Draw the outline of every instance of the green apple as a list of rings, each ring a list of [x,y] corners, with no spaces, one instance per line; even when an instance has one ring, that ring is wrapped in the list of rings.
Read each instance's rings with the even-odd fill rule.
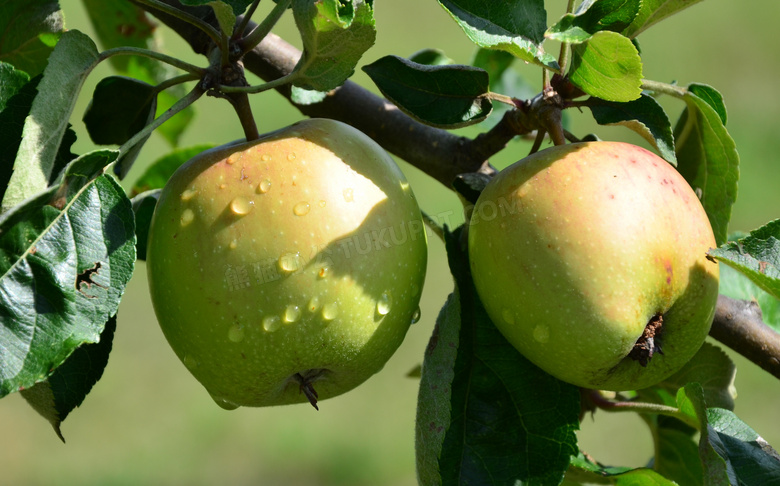
[[[713,318],[718,290],[718,265],[707,259],[707,250],[716,246],[711,226],[695,192],[670,164],[643,148],[618,142],[592,142],[558,146],[536,153],[501,171],[485,188],[472,211],[468,240],[471,269],[476,289],[492,321],[513,346],[539,367],[564,381],[586,388],[616,390],[640,389],[655,384],[678,370],[696,353],[707,335]]]
[[[419,317],[419,302],[426,268],[427,240],[418,204],[401,171],[383,149],[360,131],[337,121],[311,118],[253,141],[227,145],[198,155],[180,168],[163,189],[151,223],[147,260],[150,293],[159,324],[176,354],[222,408],[287,404],[334,397],[355,387],[381,369],[401,343],[411,323]]]

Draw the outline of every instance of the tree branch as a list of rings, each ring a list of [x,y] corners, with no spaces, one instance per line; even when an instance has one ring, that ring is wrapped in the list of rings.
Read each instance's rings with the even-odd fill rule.
[[[487,162],[488,158],[502,150],[514,136],[542,129],[536,116],[536,99],[518,103],[518,109],[509,111],[494,128],[471,139],[419,123],[402,112],[389,102],[348,80],[344,85],[330,92],[324,101],[308,106],[295,105],[303,115],[336,119],[352,125],[370,136],[387,150],[410,163],[449,188],[459,174],[475,172],[494,172]],[[780,379],[780,335],[764,324],[757,303],[719,296],[715,316],[710,335]],[[247,69],[266,81],[274,80],[290,73],[300,57],[301,52],[274,34],[269,34],[256,48],[246,54],[244,64]],[[198,53],[208,55],[210,39],[200,30],[174,17],[158,11],[150,12],[179,34]],[[176,0],[159,0],[188,12],[216,25],[212,10],[207,7],[184,7]],[[275,88],[290,100],[290,85]],[[572,93],[561,93],[566,97],[573,97]]]
[[[710,332],[712,337],[744,356],[780,380],[780,335],[762,321],[762,313],[757,303],[753,301],[737,300],[721,295],[718,298],[715,317]]]

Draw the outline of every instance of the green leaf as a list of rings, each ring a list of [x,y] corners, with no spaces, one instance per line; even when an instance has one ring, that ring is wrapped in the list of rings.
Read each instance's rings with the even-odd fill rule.
[[[456,293],[448,301],[437,322],[437,330],[429,344],[423,365],[417,424],[417,442],[425,445],[417,458],[422,484],[559,484],[568,466],[570,457],[577,452],[574,432],[578,428],[579,392],[576,387],[559,381],[532,365],[506,341],[489,319],[476,294],[468,269],[467,257],[460,245],[460,228],[453,233],[446,233],[446,243],[451,270],[456,280]]]
[[[134,213],[135,213],[136,245],[137,259],[144,261],[146,260],[148,238],[151,221],[161,190],[162,189],[153,189],[137,195],[131,200]]]
[[[232,6],[221,0],[214,1],[210,1],[207,5],[211,7],[214,12],[221,30],[225,35],[229,37],[232,35],[236,20],[236,13],[234,13]]]
[[[679,409],[697,423],[700,434],[699,443],[699,457],[704,469],[703,474],[707,485],[727,486],[733,484],[737,484],[736,479],[724,459],[713,446],[711,440],[711,430],[708,424],[707,412],[702,387],[697,383],[689,383],[677,392],[677,402]]]
[[[136,195],[154,189],[162,189],[168,180],[179,167],[198,154],[213,147],[213,144],[204,144],[176,150],[156,160],[149,165],[141,176],[135,182],[132,189],[132,194]]]
[[[14,170],[2,202],[2,211],[5,211],[38,193],[47,187],[55,167],[62,140],[68,129],[67,123],[76,101],[83,81],[96,64],[98,53],[94,44],[86,35],[74,30],[64,33],[51,56],[43,77],[37,88],[38,92],[24,126],[21,143],[13,166]]]
[[[12,65],[4,62],[0,62],[0,112],[4,110],[9,99],[19,92],[23,86],[29,82],[30,76],[25,72],[17,69]]]
[[[670,393],[674,393],[686,384],[695,382],[701,385],[704,399],[708,407],[716,407],[734,410],[734,400],[737,395],[734,383],[736,367],[729,357],[719,347],[705,342],[697,353],[683,368],[670,377],[655,386],[665,389]]]
[[[110,76],[100,80],[96,86],[91,101],[84,115],[83,120],[93,142],[100,145],[123,144],[140,131],[153,119],[156,109],[156,93],[154,87],[144,82],[121,76]]]
[[[656,416],[652,422],[655,423],[653,434],[656,441],[655,448],[657,452],[653,460],[653,469],[663,476],[681,485],[703,484],[703,468],[699,456],[699,448],[694,438],[695,430],[670,417]]]
[[[6,62],[27,73],[31,78],[43,72],[46,66],[47,60],[58,40],[63,29],[63,19],[58,2],[53,0],[0,0],[0,10],[3,14],[0,19],[0,61]]]
[[[440,312],[432,335],[425,352],[418,397],[416,420],[416,444],[415,448],[418,479],[420,484],[431,485],[442,484],[442,474],[439,465],[445,435],[451,421],[450,399],[451,395],[450,387],[454,379],[454,369],[459,341],[460,298],[456,289],[448,298]]]
[[[23,398],[42,416],[50,422],[59,438],[65,443],[60,426],[71,411],[82,404],[85,397],[101,377],[108,361],[116,328],[116,316],[112,316],[106,324],[100,336],[99,342],[85,344],[76,349],[62,365],[58,367],[48,379],[20,392]]]
[[[750,302],[756,302],[760,308],[762,320],[777,332],[780,332],[780,301],[762,289],[744,274],[728,265],[720,265],[720,282],[719,291],[721,294],[734,299],[744,300]]]
[[[651,469],[645,468],[634,469],[619,467],[607,467],[594,463],[587,458],[580,452],[579,455],[572,457],[570,466],[566,474],[566,479],[577,484],[611,484],[621,486],[671,486],[675,484]]]
[[[720,118],[723,125],[725,126],[727,122],[727,112],[722,95],[714,88],[708,85],[695,83],[692,83],[687,87],[688,91],[694,94],[713,108]]]
[[[101,151],[86,155],[71,163],[61,185],[48,190],[5,213],[0,219],[0,327],[0,397],[23,388],[28,388],[48,377],[82,344],[97,342],[109,317],[115,314],[123,291],[132,274],[135,260],[135,241],[134,218],[130,204],[123,190],[111,176],[103,175],[93,176],[94,170],[116,157],[116,152]]]
[[[161,33],[143,9],[125,0],[82,0],[100,43],[104,49],[126,46],[156,50],[160,50],[161,40]],[[111,56],[109,60],[118,73],[154,85],[178,74],[176,69],[163,63],[141,56]],[[190,106],[177,114],[155,131],[161,135],[172,145],[176,146],[179,138],[194,117],[194,108]],[[156,116],[160,115],[186,94],[185,85],[176,85],[158,94]]]
[[[398,106],[401,110],[424,123],[434,126],[450,128],[465,126],[476,123],[487,117],[492,108],[492,104],[486,96],[489,90],[489,78],[485,71],[470,66],[458,65],[433,66],[418,64],[396,56],[386,56],[362,68],[378,87],[384,96]]]
[[[226,4],[232,7],[233,12],[235,16],[241,15],[252,2],[254,0],[221,0],[221,2]],[[189,6],[203,6],[210,5],[215,2],[212,0],[181,0],[181,4]]]
[[[470,39],[479,47],[506,51],[525,61],[548,67],[557,72],[559,67],[555,58],[543,50],[542,44],[546,27],[546,13],[543,0],[508,0],[500,2],[485,2],[481,0],[439,0],[440,4],[454,19]]]
[[[731,211],[737,195],[737,184],[739,177],[739,156],[734,142],[723,124],[722,117],[716,109],[692,91],[688,91],[684,97],[687,106],[683,111],[674,130],[678,170],[695,190],[709,218],[718,245],[723,244],[727,239],[728,224],[731,216]],[[707,96],[709,101],[713,100],[713,96]]]
[[[297,76],[293,85],[309,90],[328,91],[339,86],[354,73],[355,67],[365,51],[374,44],[376,36],[372,2],[368,0],[293,0],[292,5],[295,21],[303,41],[303,53],[295,69]]]
[[[665,111],[653,97],[643,94],[638,99],[623,103],[613,102],[592,98],[587,102],[595,120],[601,125],[620,125],[631,129],[640,135],[657,149],[660,155],[669,162],[676,165],[676,157],[674,147],[674,139],[670,121]]]
[[[622,33],[632,39],[654,24],[688,7],[701,1],[702,0],[642,0],[640,10],[638,14],[631,24]]]
[[[780,455],[765,440],[730,411],[711,407],[707,412],[707,418],[710,424],[708,436],[713,446],[720,456],[725,459],[741,485],[750,486],[763,486],[780,484]]]
[[[718,260],[740,271],[762,289],[777,299],[780,298],[780,219],[771,222],[751,232],[747,237],[734,241],[729,242],[719,248],[711,250],[709,254]]]
[[[586,42],[572,46],[572,59],[569,75],[571,81],[589,95],[609,101],[620,102],[626,102],[638,99],[641,95],[642,69],[642,62],[636,49],[629,39],[617,33],[609,31],[602,31],[596,33]]]
[[[544,36],[550,39],[576,44],[586,41],[597,32],[606,30],[620,32],[630,25],[640,10],[641,0],[597,0],[593,2],[583,2],[575,14],[566,14],[555,24],[548,29]]]

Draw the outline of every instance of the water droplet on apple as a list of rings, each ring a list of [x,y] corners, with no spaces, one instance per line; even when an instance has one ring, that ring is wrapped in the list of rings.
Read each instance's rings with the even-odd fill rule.
[[[267,193],[271,186],[271,182],[269,179],[265,179],[259,183],[256,190],[258,194],[262,194]]]
[[[420,321],[421,315],[421,310],[418,306],[413,313],[411,317],[411,324],[415,324]]]
[[[324,208],[326,205],[326,201],[324,200],[320,200],[319,203],[320,207]]]
[[[291,304],[287,306],[285,310],[284,317],[284,321],[287,323],[292,323],[296,321],[300,318],[301,314],[300,308],[296,305]]]
[[[293,272],[297,270],[301,267],[301,257],[300,253],[291,253],[283,255],[279,258],[279,267],[284,271],[289,273]]]
[[[354,198],[354,192],[352,188],[348,188],[343,190],[343,197],[346,203],[347,202],[353,202]]]
[[[236,249],[237,247],[237,240],[233,239],[229,244],[229,248],[232,249]]]
[[[223,183],[219,184],[219,189],[225,189],[227,186],[227,184]]]
[[[310,300],[307,307],[310,312],[314,312],[319,308],[320,304],[319,298],[317,296],[313,296]]]
[[[338,314],[338,305],[334,302],[330,303],[324,305],[322,309],[322,317],[326,320],[333,320]]]
[[[241,216],[248,214],[252,209],[254,205],[254,202],[242,196],[238,196],[231,201],[230,205],[230,209],[233,214]]]
[[[502,318],[506,323],[511,325],[515,323],[515,318],[513,314],[510,309],[506,308],[502,310]]]
[[[390,293],[386,290],[380,297],[377,302],[376,307],[376,311],[378,314],[383,316],[388,314],[390,312],[392,304],[392,298]]]
[[[267,162],[271,160],[271,156],[267,154],[263,154],[262,156],[261,154],[261,159],[263,162]]]
[[[231,155],[226,159],[226,163],[230,165],[234,164],[236,160],[236,159],[235,155]]]
[[[234,410],[240,407],[238,405],[222,397],[212,395],[211,397],[218,406],[226,410]]]
[[[244,328],[241,324],[236,323],[229,328],[228,333],[228,339],[233,342],[237,343],[242,341],[245,335]]]
[[[535,327],[533,331],[533,336],[535,340],[541,343],[546,343],[549,339],[549,327],[540,324]]]
[[[310,209],[310,206],[308,202],[302,201],[304,202],[300,202],[294,206],[293,211],[295,215],[299,216],[303,216],[309,213]]]
[[[185,202],[190,200],[196,195],[198,191],[194,188],[190,188],[183,191],[180,196],[181,201]]]
[[[190,224],[194,219],[195,215],[192,209],[187,208],[183,211],[181,216],[180,219],[180,223],[182,227],[184,227]]]
[[[186,355],[183,360],[184,365],[188,368],[188,369],[193,370],[197,368],[199,363],[198,362],[194,357],[190,355]]]
[[[262,323],[264,331],[270,332],[274,332],[278,330],[281,326],[281,321],[279,317],[274,315],[275,316],[268,316],[264,318]]]
[[[292,161],[296,159],[296,155],[294,152],[290,152],[287,157],[288,161]]]

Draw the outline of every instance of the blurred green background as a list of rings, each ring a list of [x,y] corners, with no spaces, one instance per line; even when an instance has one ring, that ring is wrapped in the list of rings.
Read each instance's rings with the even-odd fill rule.
[[[147,294],[145,268],[140,263],[119,310],[119,324],[108,369],[80,409],[75,410],[62,425],[68,445],[62,445],[50,428],[17,394],[0,401],[0,484],[71,484],[90,485],[155,484],[370,485],[415,485],[413,444],[417,381],[405,375],[420,362],[438,310],[452,287],[441,242],[431,238],[428,276],[422,304],[422,320],[412,327],[403,346],[380,373],[353,392],[322,403],[318,413],[307,405],[226,412],[216,406],[169,349],[155,320]],[[775,128],[780,110],[780,96],[776,93],[780,62],[773,33],[780,19],[780,3],[770,0],[737,3],[729,0],[706,0],[640,35],[645,77],[661,81],[702,82],[715,86],[724,96],[729,112],[729,130],[736,141],[742,164],[739,198],[733,214],[732,230],[749,230],[780,216],[780,165],[776,162],[780,144]],[[377,43],[364,57],[364,64],[388,54],[407,56],[422,48],[439,47],[457,62],[469,63],[474,47],[435,0],[376,1]],[[603,463],[640,467],[652,456],[651,436],[637,416],[600,412],[582,422],[580,446]],[[780,382],[737,355],[737,414],[776,447],[780,446],[780,428],[777,424]],[[224,101],[204,97],[197,105],[197,117],[180,146],[206,142],[223,143],[243,136],[238,121]],[[401,163],[425,211],[453,224],[462,221],[458,200],[451,192],[407,164]],[[301,116],[275,93],[254,96],[253,107],[261,133],[299,120]],[[641,139],[625,129],[597,127],[584,112],[570,115],[572,131],[581,135],[593,131],[605,139],[619,139],[645,145]],[[105,64],[89,77],[72,120],[80,136],[74,151],[81,153],[92,149],[80,119],[96,81],[110,72]],[[165,142],[154,134],[126,181],[128,186],[152,160],[169,150]],[[93,32],[79,0],[63,0],[67,28]],[[523,157],[531,144],[515,141],[492,162],[500,168]],[[202,63],[178,38],[162,28],[166,48],[191,62]],[[295,45],[300,45],[289,13],[274,31]],[[532,66],[518,65],[516,70],[538,89],[542,73]],[[547,1],[550,20],[562,14],[566,1]],[[663,103],[674,120],[683,106],[679,101],[664,98]],[[352,79],[375,91],[361,71]],[[258,14],[268,11],[271,2],[265,0]]]

